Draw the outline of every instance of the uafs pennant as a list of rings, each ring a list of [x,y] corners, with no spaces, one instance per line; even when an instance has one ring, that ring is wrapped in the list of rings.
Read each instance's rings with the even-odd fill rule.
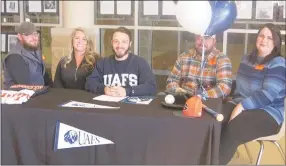
[[[113,142],[109,140],[98,136],[88,132],[82,130],[57,121],[56,128],[55,138],[54,147],[54,151],[61,149],[71,148],[82,147],[98,145],[109,144],[114,144]]]

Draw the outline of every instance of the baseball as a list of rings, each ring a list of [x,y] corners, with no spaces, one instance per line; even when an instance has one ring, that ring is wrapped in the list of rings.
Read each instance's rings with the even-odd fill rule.
[[[169,94],[170,95],[166,95],[165,100],[166,103],[168,104],[172,104],[176,101],[175,100],[174,96]]]
[[[221,121],[225,118],[224,117],[222,114],[218,114],[216,117],[216,120],[220,122]]]

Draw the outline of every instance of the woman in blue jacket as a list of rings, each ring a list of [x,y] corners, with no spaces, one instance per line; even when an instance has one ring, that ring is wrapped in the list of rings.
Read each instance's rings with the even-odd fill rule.
[[[285,80],[286,82],[285,59],[281,55],[281,38],[280,29],[273,24],[266,24],[259,30],[256,42],[256,46],[251,54],[242,57],[242,58],[236,79],[236,88],[232,100],[225,105],[223,111],[226,121],[222,124],[222,128],[220,148],[220,164],[226,165],[231,159],[236,151],[238,146],[260,137],[272,135],[278,133],[284,118]]]

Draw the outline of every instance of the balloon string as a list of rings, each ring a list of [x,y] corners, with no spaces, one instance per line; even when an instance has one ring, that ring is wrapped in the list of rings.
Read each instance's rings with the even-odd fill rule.
[[[203,96],[201,96],[203,100],[206,100],[208,95],[207,95],[206,91],[203,86],[203,71],[205,64],[205,38],[203,38],[203,43],[202,54],[201,69],[200,81],[200,85],[199,85],[202,91],[201,94]]]
[[[202,86],[203,73],[204,63],[205,49],[205,40],[203,36],[203,42],[202,55],[201,68],[200,82]]]

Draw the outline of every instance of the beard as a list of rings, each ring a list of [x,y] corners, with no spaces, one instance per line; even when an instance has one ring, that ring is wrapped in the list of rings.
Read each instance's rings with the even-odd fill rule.
[[[212,48],[206,49],[206,47],[204,51],[206,52],[204,52],[206,56],[207,55],[210,54],[212,52],[213,48],[214,47],[210,47]],[[195,48],[196,52],[200,54],[201,56],[202,54],[202,49],[200,49],[196,47]]]
[[[39,47],[39,41],[36,45],[32,45],[25,41],[23,41],[23,47],[28,50],[36,51]]]
[[[112,47],[112,51],[117,58],[121,58],[125,56],[128,52],[130,49],[130,47],[129,47],[124,51],[125,52],[121,54],[117,54],[115,49],[113,48]]]

